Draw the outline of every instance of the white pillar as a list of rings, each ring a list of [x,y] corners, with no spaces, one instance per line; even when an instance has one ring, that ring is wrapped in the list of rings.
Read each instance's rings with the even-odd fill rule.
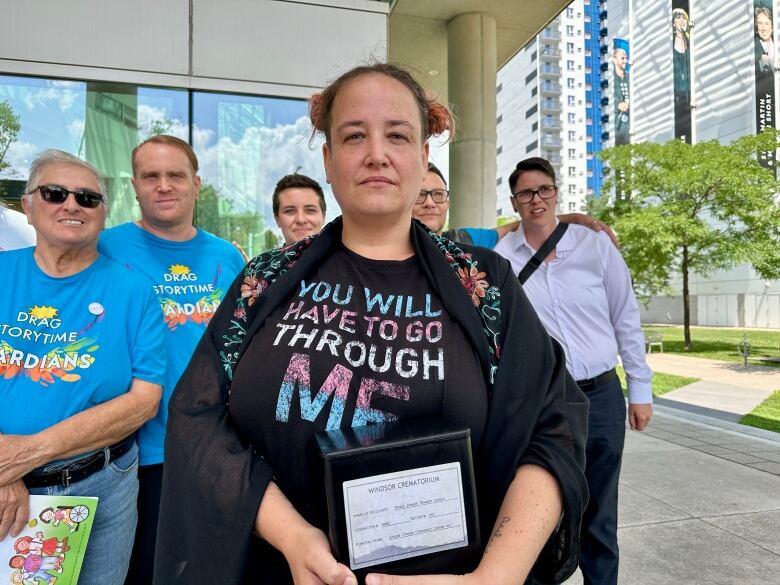
[[[450,146],[449,188],[451,192],[450,227],[496,227],[496,83],[497,67],[496,22],[492,15],[481,13],[466,13],[453,18],[448,24],[448,99],[453,108],[459,123],[455,140]]]

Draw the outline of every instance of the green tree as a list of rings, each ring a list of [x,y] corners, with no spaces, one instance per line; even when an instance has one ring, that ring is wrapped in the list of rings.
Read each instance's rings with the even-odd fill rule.
[[[203,182],[200,189],[199,198],[196,206],[195,225],[230,242],[237,242],[246,252],[251,257],[267,249],[278,247],[279,240],[271,230],[265,228],[263,220],[258,212],[250,211],[238,212],[233,210],[233,203],[229,199],[220,196],[219,192],[213,185]]]
[[[148,133],[148,137],[156,136],[165,134],[169,134],[172,129],[174,125],[174,121],[167,118],[162,119],[155,119],[149,124],[147,129]]]
[[[591,205],[600,218],[612,225],[620,235],[622,252],[632,274],[637,295],[644,298],[668,291],[671,279],[677,274],[682,275],[682,286],[685,350],[691,351],[689,292],[689,279],[692,272],[705,276],[718,269],[725,269],[741,263],[748,263],[765,279],[780,278],[780,209],[777,198],[779,184],[772,172],[759,164],[755,155],[778,148],[778,135],[773,129],[757,135],[742,136],[726,146],[714,140],[691,145],[678,140],[671,140],[665,144],[643,143],[605,149],[600,155],[610,170],[604,192],[614,189],[617,194],[608,205]]]
[[[0,173],[10,166],[5,160],[5,156],[9,148],[16,140],[21,129],[20,118],[14,112],[8,101],[0,102]]]

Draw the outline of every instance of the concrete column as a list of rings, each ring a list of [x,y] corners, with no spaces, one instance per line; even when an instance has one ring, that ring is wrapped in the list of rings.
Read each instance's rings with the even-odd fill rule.
[[[453,18],[448,24],[448,99],[453,108],[459,123],[455,140],[450,146],[449,154],[450,162],[449,174],[451,195],[450,227],[496,227],[496,79],[497,67],[496,22],[492,15],[481,13],[466,13]]]

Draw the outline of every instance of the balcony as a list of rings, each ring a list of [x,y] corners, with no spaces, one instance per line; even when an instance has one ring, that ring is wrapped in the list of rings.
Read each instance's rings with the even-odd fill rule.
[[[560,103],[556,100],[546,99],[541,102],[541,111],[545,113],[553,112],[554,113],[561,112],[561,107]]]
[[[561,71],[560,67],[547,64],[545,64],[540,67],[540,72],[543,77],[554,77],[556,78],[560,76]]]
[[[560,50],[553,48],[549,46],[545,46],[540,53],[540,59],[544,61],[553,61],[557,62],[560,58],[561,54]]]
[[[545,135],[541,137],[541,145],[546,147],[560,149],[561,147],[561,139],[557,136],[549,135]]]
[[[541,39],[547,41],[556,41],[556,42],[560,40],[560,32],[558,31],[552,30],[546,27],[540,34]]]
[[[542,119],[541,124],[543,130],[554,131],[560,131],[561,127],[561,122],[559,119],[551,118]]]
[[[540,86],[540,90],[543,95],[550,95],[557,96],[561,94],[561,88],[560,84],[544,81]]]

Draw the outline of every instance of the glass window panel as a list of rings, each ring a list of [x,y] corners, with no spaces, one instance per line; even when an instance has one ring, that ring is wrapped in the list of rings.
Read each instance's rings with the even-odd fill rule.
[[[338,215],[338,209],[329,187],[325,181],[321,150],[322,141],[318,139],[309,146],[311,126],[307,116],[308,106],[306,100],[300,100],[214,93],[193,92],[193,146],[200,162],[203,185],[196,212],[196,225],[230,241],[237,241],[251,257],[282,242],[281,233],[275,223],[272,207],[272,195],[276,182],[285,175],[298,172],[319,181],[325,192],[329,219]]]
[[[187,140],[189,123],[187,92],[183,90],[143,87],[126,84],[56,80],[27,77],[0,76],[0,102],[6,101],[20,120],[21,130],[4,157],[5,168],[0,169],[0,185],[11,199],[21,194],[32,160],[44,149],[55,148],[69,152],[90,162],[106,176],[110,206],[107,226],[137,219],[138,212],[131,180],[131,151],[139,142],[152,134],[170,133]]]
[[[86,83],[8,76],[2,75],[0,79],[0,102],[5,102],[20,122],[20,129],[11,142],[1,161],[3,167],[0,171],[0,190],[3,197],[14,203],[22,195],[31,162],[40,151],[47,148],[56,148],[74,153],[78,151],[83,136]]]

